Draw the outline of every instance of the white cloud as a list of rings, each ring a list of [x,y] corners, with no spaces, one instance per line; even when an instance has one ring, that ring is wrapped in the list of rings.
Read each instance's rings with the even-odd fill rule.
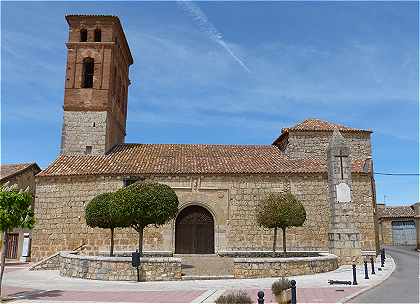
[[[212,23],[208,19],[204,12],[200,8],[200,7],[191,1],[180,0],[182,1],[177,1],[177,4],[185,11],[192,16],[194,20],[198,23],[200,29],[204,31],[209,37],[212,40],[218,44],[239,64],[246,72],[250,73],[251,72],[247,65],[244,62],[244,61],[237,56],[230,45],[224,40],[222,35]]]

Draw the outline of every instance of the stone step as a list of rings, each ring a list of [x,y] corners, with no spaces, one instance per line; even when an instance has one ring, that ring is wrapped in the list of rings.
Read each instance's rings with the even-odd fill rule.
[[[217,255],[173,255],[182,259],[182,272],[184,276],[204,276],[208,277],[223,276],[231,276],[233,273],[233,258],[227,257],[221,257]]]
[[[230,279],[234,279],[234,276],[232,275],[212,275],[214,276],[206,275],[184,275],[186,276],[182,276],[182,280],[211,280]]]

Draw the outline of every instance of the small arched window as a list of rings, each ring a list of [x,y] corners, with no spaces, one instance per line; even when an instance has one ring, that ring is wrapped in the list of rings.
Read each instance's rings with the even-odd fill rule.
[[[91,58],[85,58],[83,61],[83,72],[82,87],[85,88],[92,88],[93,86],[94,65],[94,60]]]
[[[97,42],[101,42],[101,29],[97,28],[96,30],[95,28],[94,37],[94,41]]]
[[[82,42],[86,42],[87,40],[87,30],[85,29],[81,29],[80,32],[80,41]]]

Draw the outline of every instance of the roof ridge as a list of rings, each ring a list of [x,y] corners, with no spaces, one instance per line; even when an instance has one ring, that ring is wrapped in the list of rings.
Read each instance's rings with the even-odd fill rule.
[[[152,145],[159,146],[167,146],[171,145],[188,146],[215,146],[222,147],[220,146],[233,147],[271,147],[275,148],[273,145],[269,144],[221,144],[201,143],[126,143],[122,144],[118,144],[113,147],[122,146],[128,146],[145,145],[154,146]],[[111,152],[114,148],[110,150]]]
[[[0,164],[0,166],[9,166],[24,165],[32,165],[37,163],[35,162],[26,162],[24,163],[4,163]]]

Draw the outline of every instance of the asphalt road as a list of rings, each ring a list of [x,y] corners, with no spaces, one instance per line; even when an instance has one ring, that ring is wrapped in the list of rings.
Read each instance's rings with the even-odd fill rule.
[[[396,265],[396,269],[386,281],[370,290],[351,300],[350,303],[419,303],[419,252],[415,251],[413,246],[402,246],[400,247],[386,247],[386,253],[392,256]]]

